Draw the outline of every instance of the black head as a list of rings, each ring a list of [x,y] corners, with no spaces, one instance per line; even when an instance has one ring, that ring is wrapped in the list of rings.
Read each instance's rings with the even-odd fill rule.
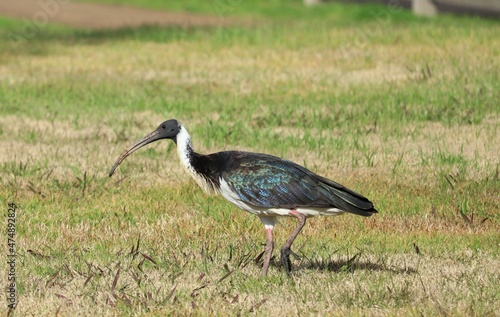
[[[176,138],[181,129],[181,125],[176,119],[171,119],[164,122],[158,126],[158,128],[153,131],[134,144],[122,153],[115,163],[110,171],[109,176],[111,177],[118,166],[125,158],[137,150],[146,145],[153,142],[163,139],[171,139],[176,143]]]
[[[180,132],[181,127],[180,123],[176,120],[175,119],[171,119],[166,121],[165,121],[161,124],[160,124],[156,130],[151,133],[153,133],[157,132],[158,133],[156,138],[154,139],[147,143],[150,143],[156,141],[160,139],[172,139],[175,143],[177,134]]]

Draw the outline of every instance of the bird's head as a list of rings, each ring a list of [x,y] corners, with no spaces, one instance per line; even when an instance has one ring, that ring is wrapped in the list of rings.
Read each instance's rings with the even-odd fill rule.
[[[160,124],[157,129],[148,134],[123,152],[117,160],[109,172],[110,178],[119,164],[124,161],[126,157],[142,147],[150,143],[163,139],[171,139],[175,142],[177,142],[176,138],[182,127],[178,121],[174,119],[170,119]]]

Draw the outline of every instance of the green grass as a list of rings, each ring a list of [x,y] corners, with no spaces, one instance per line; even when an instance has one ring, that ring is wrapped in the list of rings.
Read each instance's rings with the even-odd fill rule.
[[[95,0],[93,1],[79,1],[82,2],[90,2],[110,4],[131,5],[144,8],[159,9],[182,12],[189,12],[203,14],[217,15],[223,17],[229,16],[234,17],[268,18],[287,21],[298,18],[306,20],[321,19],[328,19],[342,23],[358,21],[372,20],[376,17],[371,13],[375,10],[380,9],[380,6],[368,4],[364,6],[339,4],[334,2],[329,4],[327,9],[323,6],[313,7],[304,7],[303,2],[298,0],[288,1],[281,0],[267,1],[261,1],[259,0],[250,2],[237,0],[235,1],[219,0],[203,2],[196,0],[183,1],[137,0]],[[411,14],[401,14],[397,17],[402,20]],[[401,13],[399,7],[393,10]]]
[[[264,22],[253,26],[237,25],[205,28],[161,27],[92,31],[52,25],[37,30],[33,37],[22,41],[24,21],[0,17],[0,204],[7,210],[9,201],[17,203],[17,264],[19,315],[223,315],[413,315],[494,316],[500,307],[499,253],[500,195],[498,148],[500,141],[499,73],[500,27],[497,21],[448,16],[431,19],[418,18],[400,10],[382,24],[373,17],[387,12],[385,7],[335,4],[304,10],[299,2],[270,2],[243,2],[223,15]],[[257,151],[286,157],[360,192],[373,200],[380,213],[368,219],[352,216],[310,219],[294,246],[301,259],[294,261],[294,276],[287,279],[276,256],[266,278],[260,278],[260,264],[254,261],[263,249],[264,230],[256,217],[236,209],[220,197],[205,196],[180,168],[173,143],[160,142],[129,156],[111,179],[106,174],[122,150],[169,118],[178,118],[189,129],[196,149],[203,153],[229,149]],[[129,1],[138,6],[213,14],[213,3],[186,2]],[[285,218],[275,230],[277,247],[283,244],[295,223]]]

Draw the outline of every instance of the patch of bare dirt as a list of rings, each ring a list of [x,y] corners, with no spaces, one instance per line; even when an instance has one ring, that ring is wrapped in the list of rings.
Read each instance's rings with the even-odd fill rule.
[[[18,0],[14,1],[0,1],[0,15],[17,18],[26,19],[36,27],[44,26],[48,23],[58,23],[71,26],[90,29],[113,29],[146,25],[206,26],[218,26],[232,24],[236,24],[236,21],[219,16],[204,15],[188,13],[178,13],[146,9],[135,7],[119,5],[110,5],[90,3],[79,3],[66,0],[49,0],[45,1],[33,0]]]

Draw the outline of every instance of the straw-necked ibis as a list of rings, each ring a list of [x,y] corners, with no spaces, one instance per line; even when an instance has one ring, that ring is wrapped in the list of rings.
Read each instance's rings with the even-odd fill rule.
[[[147,144],[163,139],[172,139],[177,145],[178,154],[183,166],[201,187],[208,192],[220,194],[230,202],[240,208],[258,216],[264,225],[267,233],[267,243],[265,248],[262,275],[267,274],[274,246],[273,237],[273,229],[279,216],[292,216],[298,219],[298,224],[281,250],[281,262],[289,276],[291,269],[290,254],[297,256],[290,248],[305,224],[307,218],[319,215],[337,215],[347,212],[363,216],[370,216],[377,211],[367,198],[333,181],[318,175],[295,163],[271,155],[238,151],[226,151],[205,155],[197,153],[193,150],[190,136],[184,126],[174,119],[164,122],[155,130],[147,135],[122,153],[110,171],[109,176],[112,176],[118,165],[129,155]]]

